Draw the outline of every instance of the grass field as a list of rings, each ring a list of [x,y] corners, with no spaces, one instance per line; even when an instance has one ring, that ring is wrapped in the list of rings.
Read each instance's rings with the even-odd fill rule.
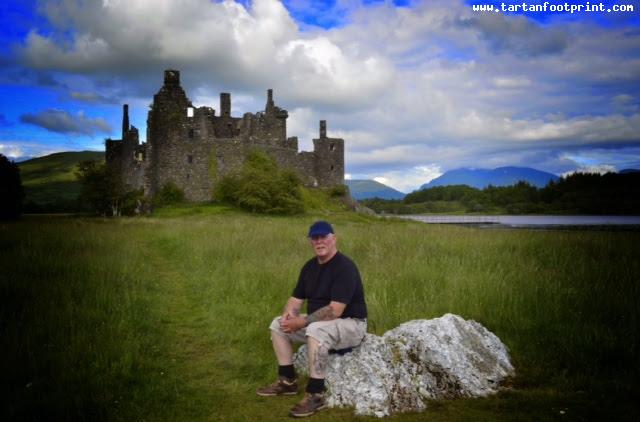
[[[1,420],[117,420],[128,421],[281,420],[298,398],[258,398],[253,391],[275,377],[275,365],[266,328],[291,292],[301,266],[311,255],[304,233],[315,217],[260,217],[211,207],[168,212],[151,218],[109,219],[65,217],[26,217],[22,221],[0,224],[0,335],[2,395]],[[406,421],[429,420],[637,420],[640,414],[636,406],[640,368],[638,345],[640,233],[485,230],[376,219],[347,213],[328,215],[339,233],[339,248],[358,263],[364,279],[372,333],[381,334],[406,320],[437,317],[449,311],[479,321],[501,338],[510,349],[517,373],[503,392],[490,398],[433,402],[426,412],[397,415],[388,419]],[[312,417],[316,421],[375,420],[355,417],[351,409],[330,409]]]

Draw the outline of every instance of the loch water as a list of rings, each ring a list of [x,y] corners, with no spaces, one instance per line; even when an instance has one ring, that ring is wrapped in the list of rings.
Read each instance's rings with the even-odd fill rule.
[[[597,229],[602,228],[640,230],[640,216],[617,216],[595,215],[405,215],[400,217],[431,224],[455,224],[472,225],[484,228],[529,228],[552,229],[567,229],[574,228]]]

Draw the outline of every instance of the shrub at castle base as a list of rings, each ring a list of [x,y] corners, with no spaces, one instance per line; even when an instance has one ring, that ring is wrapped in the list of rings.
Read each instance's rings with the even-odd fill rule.
[[[415,320],[404,323],[380,336],[368,334],[362,344],[352,352],[343,356],[330,355],[326,373],[328,392],[327,400],[330,407],[353,406],[356,414],[382,417],[398,412],[425,410],[427,400],[463,397],[482,397],[497,392],[500,382],[505,378],[514,374],[507,349],[500,339],[476,321],[464,319],[456,315],[447,314],[442,317],[429,320]],[[294,362],[299,373],[307,373],[306,344],[296,353]]]

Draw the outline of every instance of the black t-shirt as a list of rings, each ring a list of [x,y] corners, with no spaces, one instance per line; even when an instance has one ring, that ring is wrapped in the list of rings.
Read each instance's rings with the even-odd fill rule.
[[[293,292],[292,296],[299,299],[307,300],[307,313],[310,314],[334,301],[347,304],[341,318],[367,318],[367,312],[362,281],[358,269],[353,261],[338,251],[331,260],[320,265],[315,257],[310,260],[303,266],[296,286]]]

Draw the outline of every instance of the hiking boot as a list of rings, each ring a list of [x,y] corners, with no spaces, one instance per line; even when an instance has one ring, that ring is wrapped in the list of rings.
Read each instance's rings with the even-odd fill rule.
[[[298,388],[297,379],[289,379],[285,377],[280,376],[277,382],[265,387],[260,388],[256,391],[257,395],[266,397],[270,396],[289,395],[296,395],[298,392]]]
[[[289,414],[290,416],[300,418],[310,416],[314,414],[318,411],[326,407],[325,399],[324,398],[324,394],[320,393],[316,394],[309,393],[305,393],[305,397],[302,401],[292,408]]]

